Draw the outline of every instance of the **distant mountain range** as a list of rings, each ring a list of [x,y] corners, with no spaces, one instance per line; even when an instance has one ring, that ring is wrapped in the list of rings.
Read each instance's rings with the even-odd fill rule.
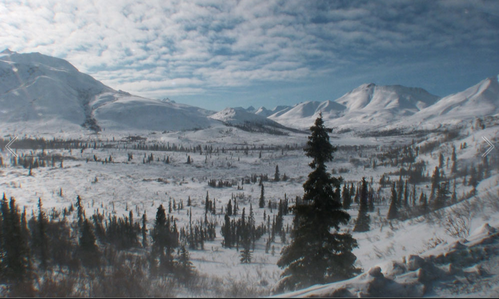
[[[457,123],[463,120],[490,115],[499,114],[499,76],[495,77],[487,78],[475,85],[461,92],[441,98],[420,88],[406,87],[398,85],[388,86],[379,86],[372,83],[364,84],[333,101],[329,100],[323,102],[313,101],[307,101],[291,106],[279,106],[271,110],[261,107],[257,109],[251,107],[245,111],[265,116],[283,125],[301,129],[306,129],[312,125],[321,112],[327,126],[342,129],[386,128],[387,126],[410,127],[432,124]]]
[[[398,85],[388,86],[379,86],[372,83],[362,85],[337,99],[322,102],[309,101],[290,106],[278,106],[272,109],[249,107],[245,109],[241,107],[229,108],[217,112],[177,103],[167,100],[150,99],[132,95],[123,91],[117,91],[80,72],[67,61],[37,53],[20,54],[7,50],[0,53],[0,129],[7,130],[22,127],[48,131],[89,129],[94,131],[109,130],[125,131],[130,130],[161,131],[176,131],[202,129],[219,125],[236,127],[255,132],[282,133],[291,129],[308,129],[321,112],[327,126],[343,130],[363,130],[367,128],[408,127],[445,123],[457,123],[463,120],[488,115],[499,114],[499,86],[498,77],[488,78],[461,92],[441,98],[419,88],[406,87]]]

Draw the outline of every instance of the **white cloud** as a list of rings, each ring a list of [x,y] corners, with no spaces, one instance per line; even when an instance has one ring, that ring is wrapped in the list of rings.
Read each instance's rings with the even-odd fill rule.
[[[333,72],[338,68],[359,61],[368,63],[386,52],[390,53],[389,59],[395,59],[394,53],[425,51],[441,51],[477,45],[485,51],[497,48],[499,35],[498,21],[499,9],[488,2],[450,1],[396,1],[352,2],[342,6],[337,2],[323,2],[244,0],[237,2],[217,0],[168,1],[122,0],[118,1],[54,0],[34,0],[25,3],[9,2],[0,7],[0,44],[20,52],[35,51],[67,59],[83,72],[87,72],[114,88],[149,94],[160,94],[162,90],[179,94],[205,91],[210,87],[233,86],[249,86],[254,82],[292,81]],[[174,89],[168,85],[173,79],[177,85]]]

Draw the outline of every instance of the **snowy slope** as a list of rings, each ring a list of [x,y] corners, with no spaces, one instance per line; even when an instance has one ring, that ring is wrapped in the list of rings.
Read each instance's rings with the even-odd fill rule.
[[[80,72],[67,61],[37,53],[20,54],[6,50],[0,54],[0,126],[5,130],[9,131],[19,127],[33,131],[40,129],[49,131],[68,130],[84,131],[82,125],[89,129],[98,131],[102,129],[118,130],[159,130],[163,131],[200,129],[209,127],[217,123],[206,116],[214,112],[199,108],[163,100],[149,99],[131,95],[125,92],[113,90],[90,76]]]
[[[307,102],[300,103],[296,105],[292,108],[288,110],[283,113],[276,113],[268,117],[277,122],[287,126],[298,128],[305,128],[310,126],[309,123],[311,120],[313,124],[313,116],[316,113],[317,109],[321,104],[321,102],[315,101],[305,101]]]
[[[411,88],[398,85],[390,86],[379,86],[372,83],[362,85],[334,101],[347,107],[347,112],[363,111],[366,112],[385,110],[391,110],[395,113],[404,115],[414,113],[434,103],[440,98],[420,88]]]
[[[107,129],[116,130],[132,129],[139,130],[178,131],[206,128],[212,126],[215,122],[207,117],[202,109],[186,105],[135,96],[122,96],[114,94],[115,100],[99,106],[93,111],[99,125]]]
[[[267,109],[266,108],[262,106],[263,107],[258,108],[254,113],[254,114],[266,117],[270,116],[272,113],[272,111]]]
[[[290,131],[295,131],[284,126],[272,120],[260,115],[246,112],[246,110],[233,108],[227,108],[208,117],[221,122],[226,125],[238,127],[250,131],[271,132],[279,134],[284,132],[281,130]]]
[[[86,74],[81,73],[69,63],[64,60],[35,53],[19,54],[5,50],[0,57],[0,113],[0,122],[39,121],[46,121],[56,119],[66,122],[78,124],[82,124],[86,121],[85,106],[89,99],[99,94],[114,91]]]
[[[493,115],[499,113],[499,76],[488,78],[469,88],[461,92],[444,97],[436,103],[424,109],[410,117],[407,121],[418,125],[424,122],[433,122],[440,123],[444,121],[459,121],[465,119],[470,119],[487,115]]]
[[[267,117],[268,117],[272,115],[279,115],[284,113],[288,111],[293,107],[291,106],[283,105],[279,105],[270,110],[263,107],[258,108],[254,113],[260,115]]]
[[[330,297],[446,297],[458,295],[468,297],[494,297],[498,296],[499,270],[499,257],[497,253],[499,249],[499,215],[495,204],[498,187],[486,187],[485,180],[479,189],[492,195],[468,199],[441,210],[442,219],[419,217],[412,220],[395,223],[384,238],[383,230],[367,232],[355,235],[359,242],[359,248],[353,251],[363,262],[365,272],[351,279],[323,285],[315,285],[304,289],[275,296],[283,298]],[[443,226],[456,216],[455,211],[467,211],[471,217],[468,226],[469,232],[465,238],[451,237]],[[497,184],[497,176],[488,180]]]

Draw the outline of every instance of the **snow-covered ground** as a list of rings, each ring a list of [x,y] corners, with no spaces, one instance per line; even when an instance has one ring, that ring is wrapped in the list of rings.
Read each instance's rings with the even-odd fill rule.
[[[36,168],[28,176],[28,170],[18,166],[14,167],[7,163],[8,153],[3,151],[4,167],[0,168],[0,191],[16,198],[18,204],[35,211],[39,196],[43,201],[45,210],[61,209],[76,201],[77,194],[82,197],[87,216],[98,209],[109,215],[127,215],[131,209],[137,220],[146,211],[151,227],[158,205],[168,206],[170,200],[183,203],[185,209],[171,211],[181,227],[188,224],[187,198],[191,196],[193,220],[204,219],[204,201],[208,192],[209,199],[215,199],[218,212],[235,195],[241,211],[245,207],[247,215],[252,202],[257,224],[263,222],[263,214],[276,215],[277,209],[258,209],[260,190],[258,183],[241,184],[241,179],[253,175],[267,174],[271,180],[264,182],[266,200],[277,202],[285,196],[292,201],[303,194],[302,186],[310,170],[302,149],[307,139],[307,134],[292,133],[288,136],[279,136],[262,133],[250,133],[234,127],[230,128],[221,125],[198,131],[173,132],[135,133],[147,139],[146,144],[174,145],[188,147],[201,145],[203,152],[158,151],[130,149],[136,142],[121,142],[122,138],[135,134],[107,131],[98,135],[73,135],[80,140],[98,140],[111,147],[64,150],[44,150],[49,155],[59,154],[64,157],[63,167],[58,163],[54,166]],[[313,294],[325,295],[346,284],[350,293],[364,292],[373,279],[366,271],[379,265],[382,274],[400,285],[405,280],[414,292],[421,292],[416,270],[406,270],[411,254],[425,258],[447,253],[450,245],[459,240],[467,247],[474,248],[470,242],[489,224],[492,229],[499,229],[499,214],[490,199],[480,198],[492,208],[478,207],[469,224],[470,234],[465,241],[452,235],[443,224],[455,208],[480,199],[472,197],[456,205],[445,209],[446,213],[400,221],[392,221],[391,226],[385,221],[388,208],[389,187],[380,189],[380,197],[386,199],[376,205],[376,211],[371,214],[371,230],[366,233],[352,233],[360,245],[354,252],[358,259],[357,263],[366,273],[349,281],[325,286],[316,286],[287,296],[302,296]],[[472,128],[475,122],[464,123],[459,136],[451,140],[442,140],[442,132],[430,133],[424,139],[413,136],[360,137],[352,133],[331,134],[331,143],[340,147],[329,167],[337,171],[344,167],[348,172],[339,173],[345,181],[357,183],[363,177],[372,182],[373,189],[378,190],[381,176],[388,173],[392,181],[398,180],[400,166],[380,165],[374,169],[368,166],[381,154],[401,146],[409,145],[414,141],[420,146],[436,140],[442,141],[434,150],[418,156],[417,161],[425,160],[430,173],[438,163],[439,152],[448,157],[455,145],[459,165],[478,163],[487,147],[481,137],[486,136],[492,141],[499,132],[497,126],[490,121],[485,129]],[[282,270],[276,266],[280,251],[289,241],[289,234],[284,244],[277,236],[273,252],[265,253],[266,234],[257,242],[251,264],[241,264],[237,250],[222,248],[220,228],[223,221],[223,213],[207,216],[217,221],[217,239],[205,243],[204,250],[192,250],[190,254],[196,269],[201,273],[219,278],[228,283],[244,283],[267,295],[279,279]],[[482,278],[482,290],[459,289],[463,284],[438,284],[425,294],[429,296],[475,294],[493,295],[494,287],[487,288],[485,281],[495,281],[498,270],[492,266],[498,261],[491,257],[488,273],[493,276]],[[499,177],[496,167],[491,176],[480,183],[478,195],[491,194],[497,197]],[[211,188],[207,183],[209,179],[237,180],[238,186],[223,188]],[[353,218],[345,230],[352,231],[358,208],[355,203],[348,211]],[[290,179],[286,181],[273,182],[275,166]],[[462,185],[462,180],[457,180],[458,198],[470,191],[471,187]],[[18,154],[38,154],[42,149],[17,149]],[[417,185],[417,195],[423,190],[429,194],[428,183]],[[392,261],[405,265],[404,272],[397,272]],[[94,155],[101,160],[112,157],[113,163],[94,162]],[[143,163],[143,158],[151,154],[155,157],[151,163]],[[207,153],[205,145],[220,149],[215,153]],[[285,225],[291,224],[292,215],[284,216]],[[192,164],[186,164],[187,156],[191,156]],[[468,146],[460,150],[462,142],[467,142]],[[128,153],[133,154],[133,160],[128,161]],[[481,262],[468,264],[466,269]],[[163,163],[167,156],[171,164]],[[436,268],[442,265],[432,261]],[[497,150],[490,155],[499,155]],[[58,195],[62,187],[63,195]]]
[[[168,206],[170,201],[183,202],[184,209],[171,211],[181,228],[188,224],[188,210],[192,209],[193,221],[204,219],[204,201],[207,195],[216,202],[217,214],[207,217],[217,221],[217,239],[205,243],[204,250],[192,250],[190,255],[198,272],[222,279],[223,283],[250,287],[258,294],[269,295],[282,270],[276,266],[280,251],[290,240],[288,234],[284,243],[278,236],[273,244],[274,250],[265,251],[268,233],[258,240],[250,264],[240,264],[238,250],[223,248],[220,230],[224,215],[221,211],[232,197],[236,198],[241,212],[244,207],[247,215],[252,203],[257,225],[264,221],[263,215],[276,216],[277,209],[258,208],[261,189],[258,183],[242,183],[242,179],[267,174],[270,180],[265,182],[265,199],[276,203],[285,196],[292,202],[303,193],[303,185],[310,170],[303,150],[308,134],[282,127],[308,128],[322,111],[327,125],[336,128],[331,135],[331,143],[338,147],[334,161],[328,164],[329,169],[347,183],[358,183],[364,176],[380,199],[371,215],[371,230],[366,233],[352,233],[360,245],[354,252],[364,273],[348,281],[324,286],[316,286],[283,296],[330,295],[345,286],[344,294],[362,295],[385,291],[392,295],[459,296],[497,296],[498,259],[495,232],[499,227],[499,210],[496,203],[499,180],[498,170],[499,152],[496,147],[488,154],[491,176],[479,182],[477,197],[468,196],[472,188],[460,177],[452,182],[460,202],[437,213],[401,221],[386,222],[390,186],[380,187],[380,179],[384,175],[397,182],[402,166],[406,170],[411,166],[394,162],[403,155],[403,147],[434,148],[420,152],[415,162],[426,162],[424,174],[428,177],[439,163],[439,155],[449,158],[455,147],[459,170],[483,163],[482,155],[489,147],[484,137],[499,147],[499,87],[497,77],[488,78],[462,92],[441,99],[421,89],[396,86],[363,85],[335,101],[301,103],[291,107],[276,107],[267,119],[270,110],[229,108],[218,113],[166,100],[145,99],[112,89],[77,70],[66,61],[35,53],[23,54],[4,52],[0,57],[0,69],[4,74],[0,79],[0,137],[5,143],[16,136],[18,140],[12,146],[19,155],[35,156],[42,153],[41,146],[17,147],[25,138],[72,139],[90,143],[87,148],[42,150],[46,155],[63,157],[63,163],[33,169],[30,177],[28,169],[10,164],[11,155],[6,149],[0,152],[4,164],[0,169],[0,193],[15,197],[19,205],[34,213],[40,197],[47,211],[68,207],[80,194],[87,216],[98,210],[108,215],[127,215],[131,209],[137,219],[147,212],[150,228],[159,205]],[[489,241],[491,253],[482,260],[472,259],[450,271],[446,259],[437,256],[453,256],[453,252],[485,251]],[[466,223],[466,233],[456,237],[449,223],[463,211],[473,211]],[[181,146],[195,151],[136,149],[138,145]],[[234,180],[237,184],[231,187],[215,188],[208,186],[209,179]],[[342,230],[352,231],[358,207],[355,203],[348,211],[353,220]],[[429,196],[431,182],[416,184],[417,197],[423,190]],[[276,165],[287,180],[273,181]],[[430,287],[425,279],[433,270],[440,274],[432,278],[435,283]],[[449,176],[451,163],[444,161],[443,171]],[[286,215],[284,225],[291,225],[292,215]],[[149,164],[143,161],[152,154],[154,158]],[[193,207],[186,207],[189,196]],[[94,141],[101,146],[93,149]],[[104,163],[110,156],[113,162]]]

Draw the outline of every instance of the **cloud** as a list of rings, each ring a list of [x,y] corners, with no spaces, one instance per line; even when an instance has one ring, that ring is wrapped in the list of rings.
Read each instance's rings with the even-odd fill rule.
[[[166,93],[185,94],[203,93],[211,88],[233,86],[250,86],[255,83],[268,82],[292,82],[336,73],[339,69],[362,65],[367,68],[380,67],[380,60],[391,65],[415,62],[406,59],[450,59],[445,53],[471,53],[492,55],[499,45],[499,10],[496,4],[485,1],[352,1],[345,2],[329,1],[263,1],[243,0],[237,2],[218,0],[162,1],[123,0],[119,1],[49,0],[35,0],[24,3],[7,2],[0,9],[0,44],[19,52],[36,51],[66,59],[82,71],[90,74],[111,87],[145,95]]]

